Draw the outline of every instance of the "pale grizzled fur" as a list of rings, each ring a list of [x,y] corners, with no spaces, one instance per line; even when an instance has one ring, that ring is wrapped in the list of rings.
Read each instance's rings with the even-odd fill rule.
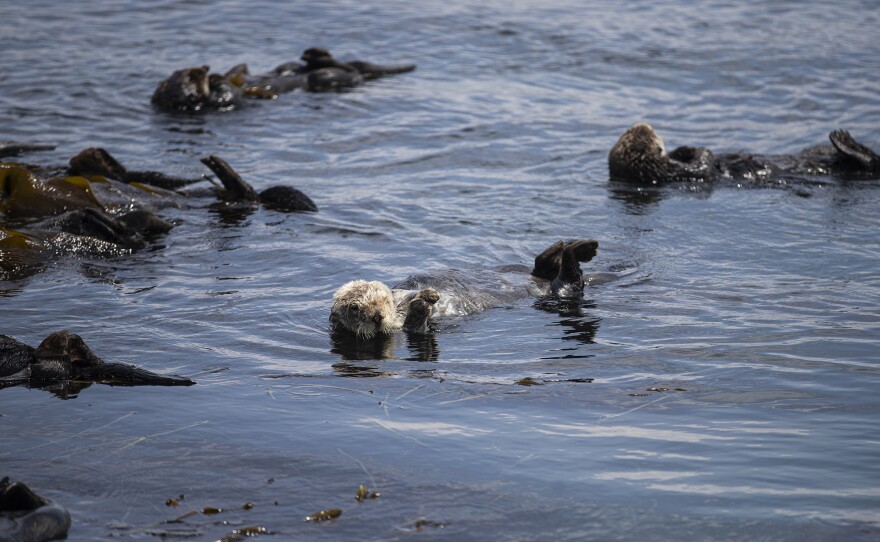
[[[461,316],[510,302],[531,295],[539,296],[550,295],[569,297],[580,295],[585,283],[579,262],[589,262],[597,253],[598,242],[594,240],[572,240],[553,243],[535,258],[535,264],[530,273],[526,266],[505,266],[497,270],[485,270],[474,276],[451,270],[439,274],[413,275],[391,288],[378,281],[357,280],[344,284],[334,295],[330,317],[331,324],[338,330],[344,330],[367,339],[404,329],[409,332],[424,333],[430,331],[431,317]],[[518,278],[512,281],[507,278],[514,273]]]
[[[362,338],[372,338],[379,334],[388,335],[405,327],[412,331],[425,332],[432,307],[439,299],[439,294],[430,288],[419,292],[393,291],[380,281],[355,280],[345,284],[335,292],[331,309],[330,321],[333,325],[347,330]]]

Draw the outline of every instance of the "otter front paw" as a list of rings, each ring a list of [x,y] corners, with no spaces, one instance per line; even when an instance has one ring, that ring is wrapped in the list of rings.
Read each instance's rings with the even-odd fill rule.
[[[417,299],[421,299],[428,303],[428,304],[432,305],[438,302],[440,298],[440,294],[435,289],[431,288],[427,288],[419,292],[415,297]]]
[[[421,291],[414,296],[410,302],[406,318],[403,326],[405,330],[412,332],[424,333],[428,331],[433,306],[439,301],[440,297],[439,293],[433,289],[429,288]]]

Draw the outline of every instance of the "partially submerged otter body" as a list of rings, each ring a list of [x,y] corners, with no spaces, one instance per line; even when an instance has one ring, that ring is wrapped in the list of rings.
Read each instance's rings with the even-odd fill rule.
[[[345,284],[335,292],[329,320],[334,329],[348,331],[361,338],[369,339],[379,335],[387,335],[400,330],[422,333],[429,331],[432,318],[467,315],[530,296],[551,295],[566,297],[579,295],[585,286],[579,262],[589,262],[597,253],[598,243],[592,239],[554,243],[535,258],[535,264],[531,271],[524,267],[482,273],[479,277],[470,277],[462,272],[450,271],[435,275],[414,275],[390,288],[381,282],[358,280]]]
[[[70,515],[65,508],[35,493],[24,483],[11,481],[7,476],[0,480],[0,542],[43,542],[65,538],[71,525]]]
[[[662,139],[649,124],[641,123],[627,129],[608,154],[609,173],[612,179],[644,185],[654,185],[685,181],[709,182],[719,179],[758,180],[788,175],[833,176],[845,178],[871,179],[880,178],[880,157],[869,148],[859,143],[845,130],[835,130],[828,135],[832,145],[822,145],[808,148],[795,155],[758,155],[746,153],[714,154],[706,148],[682,146],[666,154]]]
[[[70,382],[90,383],[96,382],[114,385],[124,385],[189,386],[196,383],[190,379],[173,375],[161,375],[129,364],[105,362],[92,351],[79,336],[64,330],[49,335],[35,348],[6,335],[0,335],[0,388],[9,386],[22,385],[37,387],[48,387],[63,386]]]
[[[15,163],[0,163],[0,215],[5,219],[0,224],[0,278],[24,278],[54,255],[72,255],[104,258],[124,255],[141,248],[172,229],[173,224],[155,215],[156,210],[172,207],[182,208],[191,206],[197,193],[182,190],[206,178],[187,179],[152,171],[133,171],[124,167],[103,148],[88,148],[74,156],[67,167],[44,168]],[[219,157],[212,156],[202,160],[219,178],[224,188],[203,189],[201,195],[219,197],[225,205],[252,205],[260,203],[271,209],[287,212],[317,211],[317,207],[307,195],[292,186],[278,185],[258,192]]]
[[[608,156],[609,171],[612,178],[647,184],[657,184],[678,181],[693,181],[712,180],[714,157],[707,148],[680,147],[667,155],[662,138],[648,124],[640,123],[627,130],[612,148]]]
[[[151,99],[154,106],[166,111],[187,111],[230,110],[242,104],[246,98],[275,99],[281,94],[298,89],[314,92],[341,90],[358,86],[366,81],[390,75],[409,72],[415,69],[414,64],[394,65],[382,65],[361,61],[342,62],[336,59],[325,49],[314,47],[306,50],[300,58],[304,63],[287,62],[264,74],[251,75],[246,64],[237,65],[224,74],[211,74],[208,65],[179,69],[158,85]]]

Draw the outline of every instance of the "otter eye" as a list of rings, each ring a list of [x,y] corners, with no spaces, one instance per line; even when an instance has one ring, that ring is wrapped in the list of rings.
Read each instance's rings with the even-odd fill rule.
[[[356,315],[359,311],[359,307],[356,305],[350,305],[347,310],[350,315]]]

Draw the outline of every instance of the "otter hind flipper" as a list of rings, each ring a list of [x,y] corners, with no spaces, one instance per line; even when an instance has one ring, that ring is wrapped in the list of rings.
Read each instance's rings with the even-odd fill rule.
[[[561,239],[551,245],[535,258],[535,265],[531,272],[533,276],[546,280],[553,280],[558,274],[561,261],[561,254],[565,244]]]
[[[558,273],[551,283],[551,292],[555,295],[566,297],[579,294],[583,290],[584,280],[579,261],[588,262],[597,254],[598,242],[594,240],[577,240],[565,243],[561,255],[561,259]]]
[[[259,197],[251,185],[242,179],[238,173],[224,160],[216,155],[210,155],[209,157],[201,159],[201,162],[211,169],[217,176],[222,183],[224,187],[233,197],[250,201],[258,201]]]
[[[880,170],[880,157],[872,150],[866,146],[858,142],[851,136],[847,130],[840,129],[832,131],[828,136],[832,144],[837,150],[841,154],[857,162],[866,169],[873,170]]]

